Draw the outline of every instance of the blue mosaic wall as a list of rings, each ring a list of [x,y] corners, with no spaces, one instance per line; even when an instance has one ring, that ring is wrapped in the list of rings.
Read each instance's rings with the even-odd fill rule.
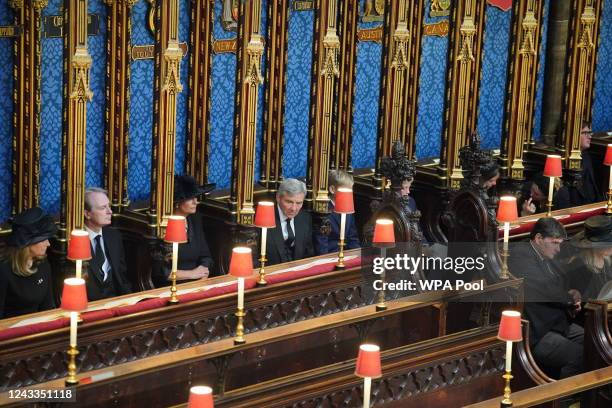
[[[417,159],[439,157],[440,153],[444,114],[446,63],[449,37],[424,36],[422,42],[422,51],[419,86],[416,146],[416,153]],[[441,21],[445,18],[429,18],[429,12],[432,0],[427,0],[424,8],[425,16],[425,23],[429,24]]]
[[[353,118],[353,127],[352,158],[351,167],[356,168],[374,168],[376,154],[380,88],[382,44],[374,42],[357,42],[357,49],[355,96]],[[381,22],[361,22],[357,25],[360,29],[381,26]],[[360,19],[364,8],[364,0],[359,1]]]
[[[210,152],[208,165],[209,175],[209,181],[217,184],[217,188],[226,188],[230,187],[234,111],[235,80],[236,72],[236,55],[232,53],[213,54],[212,68],[211,112],[210,123],[211,134],[210,139]],[[213,34],[215,39],[221,39],[236,38],[236,33],[225,31],[221,25],[222,5],[220,1],[215,1]]]
[[[541,129],[542,109],[544,78],[546,59],[547,40],[548,30],[548,19],[550,7],[550,0],[546,0],[544,6],[542,24],[542,34],[539,55],[539,63],[536,86],[536,95],[534,111],[534,120],[533,137],[535,141],[541,141],[542,139]]]
[[[63,83],[63,38],[46,38],[42,36],[41,43],[42,62],[41,67],[41,116],[40,139],[40,204],[43,209],[54,214],[59,213],[60,207],[61,179],[62,106]],[[50,0],[48,5],[43,11],[43,15],[59,15],[63,0]]]
[[[286,77],[285,117],[284,130],[283,177],[306,177],[308,142],[310,94],[311,85],[312,51],[314,11],[299,11],[289,10],[288,42],[288,55]]]
[[[152,159],[153,97],[154,63],[152,59],[131,61],[129,129],[128,168],[128,195],[130,200],[134,201],[148,199],[150,195],[150,179]],[[140,1],[133,6],[131,15],[132,31],[131,41],[133,45],[146,45],[154,43],[154,39],[147,27],[147,14],[149,7],[148,2]]]
[[[600,26],[600,41],[598,53],[595,81],[593,110],[592,111],[592,123],[594,131],[612,131],[612,70],[609,68],[612,67],[612,1],[609,0],[604,2],[601,18],[603,23]]]
[[[503,11],[497,7],[487,6],[483,50],[482,72],[481,76],[477,126],[481,139],[482,147],[486,149],[495,149],[500,147],[503,121],[505,91],[508,69],[509,46],[511,30],[511,11]]]
[[[87,104],[86,176],[86,186],[102,186],[104,178],[104,143],[106,99],[106,37],[107,27],[106,23],[107,13],[107,7],[102,0],[89,0],[88,5],[88,13],[100,15],[99,35],[88,37],[88,49],[93,61],[90,73],[90,86],[93,93],[93,100]]]
[[[13,46],[14,40],[10,38],[0,38],[0,61],[4,61],[0,68],[0,168],[0,223],[4,222],[10,215],[12,204],[12,173],[11,168],[12,152],[13,98]],[[0,25],[12,25],[14,22],[12,9],[8,7],[7,0],[0,0]]]

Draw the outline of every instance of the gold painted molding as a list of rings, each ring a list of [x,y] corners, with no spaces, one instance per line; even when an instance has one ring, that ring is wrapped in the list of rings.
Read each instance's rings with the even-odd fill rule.
[[[484,21],[486,0],[467,0],[459,2],[453,2],[451,9],[451,31],[449,41],[449,55],[446,91],[445,118],[440,165],[439,170],[441,176],[447,178],[447,187],[458,190],[462,177],[462,172],[459,162],[459,149],[467,144],[471,133],[476,130],[476,123],[484,30]]]
[[[254,191],[255,151],[259,86],[264,82],[261,70],[261,60],[264,50],[263,38],[260,32],[261,12],[261,0],[254,0],[247,2],[240,2],[239,25],[238,50],[237,79],[239,86],[237,90],[235,116],[232,182],[231,187],[230,210],[236,214],[236,222],[245,225],[252,224],[255,211],[253,201]]]
[[[14,102],[13,123],[13,158],[12,162],[13,182],[13,213],[16,214],[39,204],[40,124],[41,42],[40,32],[41,22],[40,10],[47,5],[40,2],[29,2],[21,7],[15,9],[15,20],[16,26],[22,27],[22,34],[16,37],[14,41],[14,64],[13,68],[14,86],[13,98]]]
[[[187,129],[186,164],[186,171],[202,184],[206,183],[208,179],[208,168],[210,129],[210,96],[212,85],[211,75],[212,65],[212,50],[214,2],[209,1],[192,2],[191,15],[191,25],[190,48],[191,48],[189,74],[189,90]]]
[[[383,184],[379,170],[383,158],[391,156],[393,143],[397,140],[401,141],[405,148],[407,156],[411,158],[415,156],[418,89],[418,84],[423,26],[422,22],[424,13],[423,2],[415,2],[407,0],[391,0],[385,14],[385,25],[383,41],[383,52],[382,83],[379,114],[379,126],[377,148],[375,184],[382,188]]]
[[[65,38],[65,46],[68,50],[68,69],[66,73],[65,87],[67,87],[67,97],[64,127],[64,147],[62,187],[62,208],[60,220],[60,232],[67,241],[72,230],[82,228],[84,224],[83,214],[84,208],[86,136],[87,125],[87,103],[94,97],[89,84],[89,77],[92,60],[88,52],[87,37],[87,0],[70,0],[70,4],[64,11],[64,20],[68,27],[68,34]]]
[[[328,213],[328,173],[330,165],[331,147],[331,140],[333,129],[332,117],[335,103],[334,92],[340,74],[338,60],[338,56],[340,49],[340,40],[337,34],[337,5],[335,0],[317,0],[315,11],[315,27],[314,36],[315,46],[313,50],[313,80],[311,86],[311,106],[310,110],[307,187],[308,191],[307,200],[311,202],[313,211],[321,213]]]
[[[512,24],[513,29],[508,87],[507,91],[501,157],[506,172],[506,176],[514,180],[522,180],[524,176],[523,156],[526,145],[530,144],[533,138],[533,128],[537,73],[542,29],[543,0],[520,0],[515,6]]]
[[[106,93],[109,99],[106,105],[105,150],[105,160],[104,183],[108,191],[109,199],[114,212],[118,213],[128,206],[127,181],[129,132],[130,70],[129,56],[130,52],[131,23],[130,12],[133,2],[107,0],[108,9],[107,32],[107,70]]]
[[[155,109],[153,153],[150,206],[149,212],[151,224],[155,229],[158,237],[163,237],[168,218],[173,212],[174,171],[176,132],[177,96],[183,89],[180,79],[180,64],[182,52],[179,46],[179,0],[170,0],[160,2],[155,4],[157,16],[160,26],[155,32],[156,42],[163,53],[156,55],[155,78]]]
[[[580,130],[584,122],[590,122],[593,94],[597,47],[599,39],[599,30],[602,4],[603,0],[572,0],[572,14],[570,20],[570,45],[568,69],[566,75],[566,93],[564,106],[563,129],[562,137],[559,141],[559,147],[563,152],[566,168],[570,170],[579,170],[581,166],[580,137]]]
[[[266,51],[267,83],[265,89],[265,109],[263,117],[263,133],[262,160],[261,164],[262,172],[260,183],[271,191],[275,191],[280,183],[282,176],[282,161],[284,137],[284,112],[286,67],[288,47],[288,22],[289,0],[268,1],[268,10],[269,44]]]

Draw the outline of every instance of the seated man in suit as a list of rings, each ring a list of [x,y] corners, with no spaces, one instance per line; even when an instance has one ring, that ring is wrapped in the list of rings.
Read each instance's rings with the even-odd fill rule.
[[[543,366],[558,370],[561,378],[581,373],[583,367],[583,328],[572,322],[575,313],[579,311],[581,298],[580,293],[574,289],[570,289],[566,274],[560,270],[553,260],[560,251],[560,245],[567,238],[563,225],[553,218],[540,218],[531,232],[529,242],[515,244],[511,249],[509,261],[510,272],[516,276],[524,279],[525,295],[524,312],[531,326],[530,342],[536,361]]]
[[[571,206],[576,206],[589,204],[601,201],[605,199],[603,194],[601,193],[597,184],[592,158],[589,151],[591,143],[592,132],[590,123],[584,123],[581,129],[580,138],[580,146],[582,159],[582,163],[581,181],[577,187],[570,188]]]
[[[127,277],[127,270],[122,239],[120,232],[110,227],[112,213],[106,191],[99,188],[88,188],[85,193],[85,228],[89,235],[92,251],[92,258],[89,263],[88,274],[86,280],[87,296],[90,301],[131,293],[132,289],[131,284]]]
[[[268,231],[266,253],[269,265],[307,258],[314,255],[312,239],[312,222],[310,214],[301,210],[306,193],[306,187],[304,183],[295,179],[285,179],[280,185],[276,197],[277,204],[276,219],[276,227]]]
[[[537,213],[547,211],[548,193],[550,178],[540,173],[536,175],[533,179],[525,182],[522,193],[523,202],[520,206],[520,212],[521,216],[528,216]],[[557,210],[567,208],[571,206],[570,199],[570,194],[568,188],[562,184],[561,178],[556,177],[553,189],[553,210]]]
[[[352,175],[345,171],[341,170],[331,170],[329,173],[329,190],[331,199],[328,207],[330,212],[320,232],[319,230],[315,237],[315,250],[318,255],[335,252],[339,250],[338,245],[340,237],[340,231],[341,215],[333,211],[335,207],[334,195],[338,188],[348,188],[352,189],[354,183]],[[345,235],[345,249],[353,249],[361,247],[360,246],[354,214],[347,214],[346,218]]]

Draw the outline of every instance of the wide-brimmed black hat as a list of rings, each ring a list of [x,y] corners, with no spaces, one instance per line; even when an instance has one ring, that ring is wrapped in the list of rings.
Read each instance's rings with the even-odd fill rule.
[[[610,216],[602,215],[598,215],[587,219],[584,224],[584,230],[573,237],[570,242],[575,246],[579,248],[607,247],[612,246],[612,219]]]
[[[211,191],[215,189],[215,184],[213,183],[202,186],[198,184],[196,180],[192,177],[188,175],[176,175],[174,178],[174,201],[175,203],[194,198]]]
[[[20,248],[35,244],[55,236],[57,228],[50,216],[46,215],[44,211],[38,207],[33,207],[22,212],[15,217],[12,223],[12,233],[8,241],[8,245]]]

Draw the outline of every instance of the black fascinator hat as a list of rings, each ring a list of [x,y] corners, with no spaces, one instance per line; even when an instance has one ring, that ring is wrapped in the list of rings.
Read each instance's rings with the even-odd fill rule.
[[[174,180],[174,202],[176,203],[196,197],[214,190],[216,185],[213,183],[202,186],[198,184],[196,180],[192,176],[186,175],[175,175]]]
[[[33,207],[22,212],[15,217],[12,223],[12,233],[8,241],[8,245],[16,247],[21,249],[27,246],[35,244],[53,237],[57,233],[57,228],[51,217],[46,214],[40,207]]]

